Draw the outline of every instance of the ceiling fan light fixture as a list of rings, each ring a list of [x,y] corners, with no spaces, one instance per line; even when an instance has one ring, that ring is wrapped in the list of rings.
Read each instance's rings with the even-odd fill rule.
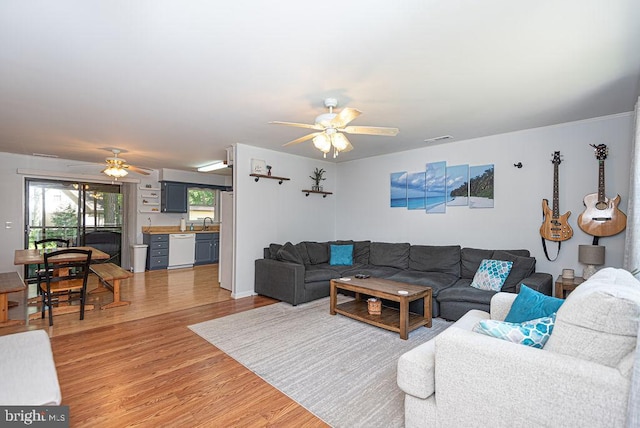
[[[108,176],[116,178],[121,178],[127,175],[128,173],[125,169],[119,166],[111,165],[105,168],[102,172]]]
[[[316,148],[324,153],[328,153],[330,151],[331,147],[331,142],[329,138],[323,133],[319,135],[318,135],[313,138],[313,143]]]
[[[332,144],[334,148],[338,151],[342,151],[346,149],[348,146],[348,141],[344,135],[340,133],[335,133],[332,137]]]

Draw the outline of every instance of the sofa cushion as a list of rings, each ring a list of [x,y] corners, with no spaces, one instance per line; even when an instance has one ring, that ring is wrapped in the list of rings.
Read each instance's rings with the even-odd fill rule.
[[[276,258],[277,260],[290,262],[294,263],[303,264],[303,261],[295,246],[291,242],[287,242],[277,251]]]
[[[352,276],[357,274],[361,274],[370,275],[371,277],[384,278],[388,278],[400,271],[400,269],[388,266],[361,265],[357,265],[352,268],[342,271],[343,276]]]
[[[511,269],[513,262],[500,260],[488,259],[484,259],[481,263],[473,279],[471,286],[479,289],[486,290],[500,291]]]
[[[409,266],[409,259],[410,243],[394,243],[372,242],[370,245],[370,253],[369,262],[371,265],[392,267],[400,269],[407,269]]]
[[[271,243],[269,246],[269,251],[270,259],[277,260],[277,254],[278,250],[282,247],[282,244]]]
[[[329,247],[327,243],[322,243],[305,241],[305,244],[310,261],[312,265],[316,264],[329,263]]]
[[[545,347],[546,350],[576,357],[611,367],[618,367],[630,352],[635,352],[640,314],[640,281],[636,280],[630,273],[622,269],[606,268],[601,270],[579,286],[570,294],[557,312],[556,323],[553,334]]]
[[[520,291],[513,303],[510,310],[504,320],[511,323],[519,323],[534,319],[551,316],[551,314],[556,313],[565,300],[547,296],[528,287],[522,283]]]
[[[354,263],[366,264],[365,265],[369,264],[370,252],[370,247],[371,241],[365,240],[367,241],[354,241]]]
[[[517,285],[521,283],[523,279],[527,278],[535,272],[535,267],[536,261],[534,257],[528,257],[516,255],[512,252],[502,250],[498,250],[493,252],[492,259],[511,261],[513,265],[510,272],[503,285],[501,291],[515,293]]]
[[[389,277],[390,280],[416,285],[420,285],[432,288],[432,297],[437,297],[440,291],[453,285],[457,281],[458,277],[456,276],[440,272],[427,272],[408,270],[402,270]]]
[[[416,271],[441,272],[453,275],[460,277],[460,260],[461,246],[439,246],[411,245],[409,255],[409,269]]]
[[[303,262],[304,265],[308,265],[311,264],[306,247],[306,244],[303,242],[299,242],[301,243],[295,244],[295,246],[298,252],[302,258]]]
[[[490,305],[491,299],[496,292],[489,290],[480,290],[470,286],[471,280],[469,279],[459,279],[454,285],[441,291],[438,295],[438,302],[460,302],[477,303],[486,305]]]
[[[473,279],[483,259],[491,259],[494,250],[477,249],[473,248],[461,248],[461,278]]]
[[[473,331],[507,341],[540,349],[543,348],[552,333],[556,314],[554,313],[550,316],[531,320],[520,323],[513,323],[494,320],[484,320],[480,321],[474,326]]]
[[[353,244],[347,245],[338,245],[330,244],[330,265],[353,265]]]
[[[305,283],[315,282],[320,281],[328,281],[332,279],[341,277],[342,276],[340,272],[336,270],[332,269],[332,266],[326,263],[322,264],[319,264],[307,266],[305,269],[305,277],[304,279]]]

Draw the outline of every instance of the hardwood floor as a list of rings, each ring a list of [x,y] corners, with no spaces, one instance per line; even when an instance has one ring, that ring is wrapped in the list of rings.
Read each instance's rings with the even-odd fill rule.
[[[122,284],[122,298],[133,303],[129,306],[85,312],[85,320],[80,322],[78,314],[54,316],[54,326],[49,328],[47,319],[31,321],[30,325],[0,328],[0,335],[37,328],[49,329],[64,404],[70,406],[70,426],[75,427],[174,427],[261,427],[268,426],[325,427],[324,423],[292,400],[188,329],[188,325],[274,303],[272,299],[259,296],[233,300],[228,291],[218,288],[216,264],[187,269],[139,273]],[[112,301],[111,293],[95,293],[91,298],[96,306]],[[90,290],[98,285],[92,282]]]

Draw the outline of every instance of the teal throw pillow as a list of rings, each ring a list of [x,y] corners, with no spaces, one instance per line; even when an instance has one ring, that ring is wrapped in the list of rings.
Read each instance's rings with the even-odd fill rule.
[[[505,322],[518,323],[543,317],[547,317],[558,311],[564,300],[543,294],[522,284],[518,295],[514,301],[509,312],[505,318]]]
[[[472,331],[515,343],[542,349],[549,338],[553,330],[556,315],[554,312],[551,316],[539,318],[521,323],[511,323],[494,320],[481,320],[473,329]]]
[[[330,245],[330,265],[353,265],[353,250],[354,246],[352,245]]]
[[[513,262],[509,261],[483,259],[470,285],[475,288],[483,290],[500,291],[512,268]]]

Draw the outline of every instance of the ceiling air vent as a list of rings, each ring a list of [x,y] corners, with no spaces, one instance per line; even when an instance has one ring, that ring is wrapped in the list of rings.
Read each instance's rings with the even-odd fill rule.
[[[441,136],[432,138],[425,139],[424,142],[428,143],[432,143],[441,142],[447,140],[452,139],[454,138],[450,135],[443,135],[445,136]]]

